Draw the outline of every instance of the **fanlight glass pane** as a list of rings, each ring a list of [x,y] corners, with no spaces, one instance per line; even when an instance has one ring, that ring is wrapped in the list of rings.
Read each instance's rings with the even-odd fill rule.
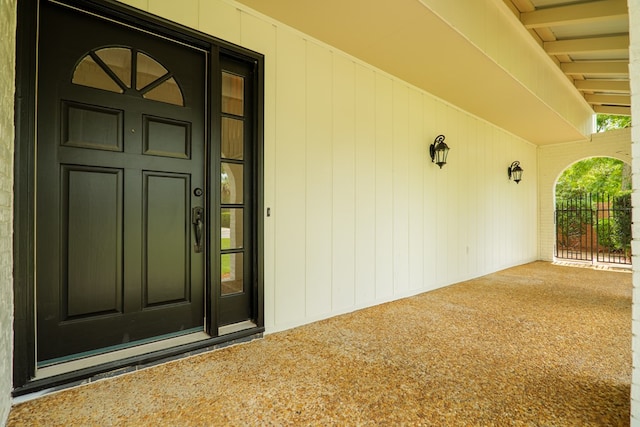
[[[131,88],[131,50],[126,48],[105,48],[95,51],[95,53],[114,73],[125,85],[126,87]]]
[[[244,111],[244,78],[236,75],[224,72],[222,74],[222,112],[239,116],[242,116]]]
[[[221,250],[235,249],[239,249],[243,247],[243,208],[223,208],[221,211]]]
[[[176,105],[184,106],[184,102],[180,88],[174,78],[172,77],[153,89],[147,92],[143,96],[144,98]]]
[[[243,204],[243,165],[223,162],[221,165],[221,202],[224,204]]]
[[[221,254],[221,292],[222,296],[243,292],[244,288],[243,279],[243,253],[234,253],[230,254]]]
[[[243,160],[243,150],[244,146],[243,129],[244,122],[241,120],[229,118],[222,118],[222,157],[228,159]]]
[[[113,79],[104,71],[100,65],[95,62],[92,57],[87,54],[77,66],[72,77],[72,83],[76,84],[123,94],[123,91]]]
[[[155,60],[145,54],[138,52],[137,57],[136,88],[138,91],[168,73],[168,70]]]
[[[132,67],[132,50],[128,48],[115,47],[96,50],[93,54],[85,56],[75,69],[72,79],[72,83],[119,93],[124,93],[122,87],[131,88],[133,84]],[[171,77],[167,69],[155,60],[143,53],[137,52],[136,57],[136,64],[135,89],[141,93],[144,98],[180,106],[184,106],[184,96],[175,78]],[[157,86],[147,89],[155,81]],[[110,72],[117,76],[112,78]],[[100,66],[100,60],[104,63]],[[121,82],[117,82],[118,78]]]

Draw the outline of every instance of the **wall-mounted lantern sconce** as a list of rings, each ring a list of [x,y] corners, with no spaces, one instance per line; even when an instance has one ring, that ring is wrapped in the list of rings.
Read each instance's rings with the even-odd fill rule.
[[[517,184],[521,181],[522,177],[523,170],[520,166],[520,162],[518,161],[514,161],[508,168],[508,175],[509,179],[513,179],[516,183]]]
[[[436,163],[441,169],[446,162],[446,161],[449,150],[449,148],[444,141],[445,137],[444,135],[440,135],[435,138],[434,143],[430,145],[430,155],[432,162]]]

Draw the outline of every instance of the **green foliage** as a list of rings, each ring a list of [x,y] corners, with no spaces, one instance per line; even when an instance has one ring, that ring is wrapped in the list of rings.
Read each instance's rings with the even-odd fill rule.
[[[609,194],[614,197],[631,192],[631,172],[629,167],[623,162],[617,159],[602,157],[597,157],[583,160],[574,164],[565,170],[559,179],[556,185],[556,200],[562,200],[571,199],[589,193]]]
[[[556,230],[559,244],[563,247],[570,247],[576,245],[585,244],[580,242],[587,235],[587,229],[591,227],[596,233],[598,247],[612,251],[629,253],[630,249],[631,237],[631,194],[627,193],[610,199],[605,195],[599,198],[594,195],[587,195],[568,200],[558,201],[556,205]]]
[[[221,257],[221,275],[223,278],[228,278],[230,274],[231,270],[231,256],[228,254],[226,254]],[[227,241],[225,244],[224,240],[222,246],[225,247],[230,247],[230,245]],[[231,239],[227,239],[225,240],[229,240]]]
[[[631,116],[611,115],[601,114],[596,115],[596,132],[604,132],[610,130],[626,128],[631,126]]]
[[[221,227],[228,228],[230,228],[231,220],[231,212],[228,210],[223,210],[221,214]]]
[[[611,205],[611,209],[612,216],[608,218],[602,218],[598,220],[597,227],[598,244],[603,247],[618,251],[630,248],[631,238],[631,195],[627,194],[613,199]]]
[[[614,198],[613,205],[613,219],[614,223],[613,232],[615,242],[617,249],[629,249],[631,244],[632,237],[631,232],[631,194],[627,193]]]
[[[594,214],[591,197],[586,197],[578,196],[570,200],[558,201],[556,208],[556,217],[557,233],[567,239],[566,244],[570,244],[570,241],[581,236],[585,233],[585,224],[592,224],[594,218]]]
[[[597,231],[598,245],[602,247],[609,248],[613,249],[617,247],[614,229],[615,227],[615,221],[611,218],[602,218],[597,221]]]
[[[556,187],[556,216],[557,232],[561,243],[568,247],[580,240],[589,224],[593,224],[597,235],[598,246],[611,250],[628,252],[630,248],[631,236],[631,171],[629,166],[617,159],[597,157],[588,159],[578,162],[566,169],[558,181]],[[598,212],[598,205],[604,209],[612,209],[609,218],[602,218]]]

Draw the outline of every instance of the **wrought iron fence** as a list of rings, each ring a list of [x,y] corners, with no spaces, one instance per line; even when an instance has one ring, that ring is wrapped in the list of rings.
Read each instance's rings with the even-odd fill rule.
[[[630,195],[612,196],[605,194],[586,194],[576,198],[557,201],[555,212],[556,235],[555,254],[556,258],[604,263],[625,264],[631,264],[631,200]]]

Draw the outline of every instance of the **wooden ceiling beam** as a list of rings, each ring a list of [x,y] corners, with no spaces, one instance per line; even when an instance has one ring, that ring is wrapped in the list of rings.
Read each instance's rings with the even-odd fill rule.
[[[521,21],[526,28],[534,28],[565,25],[581,23],[589,23],[600,22],[625,16],[628,14],[627,0],[603,0],[587,3],[575,4],[546,8],[528,12],[521,13]]]
[[[594,105],[593,108],[594,112],[601,114],[622,115],[631,116],[631,107],[615,106],[610,106]]]
[[[561,40],[548,42],[544,42],[544,50],[550,55],[572,54],[579,53],[610,52],[628,52],[629,48],[629,35],[620,35],[618,36],[612,36],[576,39]]]
[[[597,94],[593,95],[584,95],[587,102],[591,104],[607,105],[618,106],[630,106],[631,100],[629,95],[608,95]]]
[[[535,7],[531,1],[532,0],[504,0],[506,1],[510,1],[519,11],[520,12],[530,12],[535,10]]]
[[[576,80],[574,83],[577,88],[582,91],[598,92],[621,93],[630,93],[630,81],[596,79],[588,79],[586,80]]]
[[[561,64],[561,68],[566,74],[595,75],[600,75],[604,76],[611,75],[619,75],[628,76],[629,72],[629,66],[627,62],[601,61],[576,61],[578,62],[564,63]]]
[[[546,27],[541,27],[543,28],[538,28],[530,30],[529,31],[533,32],[539,36],[539,37],[543,42],[543,43],[540,44],[544,47],[544,42],[548,42],[556,41],[557,39],[554,34],[550,29]]]
[[[519,19],[520,19],[520,12],[515,4],[510,0],[503,0],[504,3],[511,12]]]

